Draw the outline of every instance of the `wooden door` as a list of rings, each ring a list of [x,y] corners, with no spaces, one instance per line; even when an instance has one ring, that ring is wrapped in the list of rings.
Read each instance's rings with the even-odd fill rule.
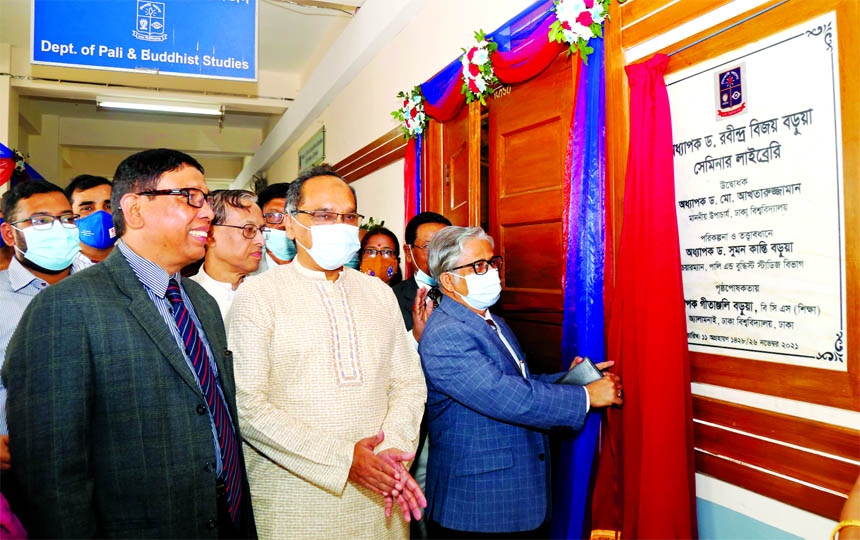
[[[516,334],[528,356],[529,367],[536,373],[559,371],[563,312],[562,281],[564,266],[562,218],[564,166],[572,112],[574,92],[570,58],[562,53],[546,71],[531,81],[498,90],[495,97],[489,100],[489,150],[490,154],[489,211],[490,233],[495,239],[497,252],[504,257],[503,292],[499,307]]]
[[[480,103],[473,103],[468,106],[464,106],[456,118],[443,124],[430,119],[425,138],[424,210],[437,212],[447,217],[455,226],[479,226],[481,213],[480,202]]]

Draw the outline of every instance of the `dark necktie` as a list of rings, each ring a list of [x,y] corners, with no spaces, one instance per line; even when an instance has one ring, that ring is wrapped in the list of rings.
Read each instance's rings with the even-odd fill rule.
[[[206,349],[194,322],[183,300],[178,283],[170,278],[166,295],[173,308],[173,316],[177,324],[187,354],[190,359],[216,428],[222,461],[222,472],[221,477],[226,487],[227,503],[233,525],[239,526],[239,511],[242,494],[242,486],[240,462],[236,435],[223,398],[218,390],[218,384],[214,377]]]
[[[526,375],[524,364],[520,359],[513,354],[513,351],[509,351],[515,359],[520,369],[520,373],[524,378]],[[487,324],[501,337],[503,337],[498,327],[494,321],[490,319],[484,319]],[[504,338],[503,341],[504,344]]]

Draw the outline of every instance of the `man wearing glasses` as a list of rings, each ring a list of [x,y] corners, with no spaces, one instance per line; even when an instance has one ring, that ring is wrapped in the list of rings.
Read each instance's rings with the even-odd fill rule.
[[[420,518],[424,495],[406,469],[414,454],[427,391],[417,353],[407,337],[393,293],[383,281],[343,266],[359,248],[358,227],[360,220],[353,191],[329,166],[320,166],[304,173],[290,184],[286,200],[286,233],[295,240],[298,252],[291,264],[279,266],[249,280],[238,290],[230,314],[229,346],[234,350],[240,421],[248,447],[246,454],[260,538],[406,538],[409,518]],[[390,516],[395,499],[402,511]]]
[[[285,230],[284,210],[287,191],[290,183],[275,183],[268,186],[258,193],[257,204],[261,210],[266,224],[266,230],[264,234],[266,246],[264,257],[255,273],[262,273],[270,269],[290,262],[295,256],[296,250],[294,241],[287,236]]]
[[[218,190],[210,193],[210,201],[214,214],[207,240],[205,260],[198,273],[190,278],[201,285],[217,302],[225,324],[236,290],[246,277],[258,269],[263,255],[265,223],[261,209],[254,202],[258,199],[252,192],[244,190]]]
[[[173,149],[147,150],[126,158],[116,169],[111,202],[118,243],[107,259],[43,291],[31,302],[11,340],[2,376],[9,390],[8,412],[14,481],[23,494],[21,519],[32,537],[63,538],[243,538],[256,536],[235,405],[232,361],[217,303],[196,283],[181,278],[180,269],[203,256],[213,214],[201,165],[193,158]]]
[[[396,285],[393,289],[398,301],[405,326],[417,343],[420,339],[428,315],[432,308],[428,309],[427,296],[431,290],[435,289],[433,294],[438,293],[436,282],[429,274],[428,258],[429,246],[433,237],[438,231],[451,224],[450,220],[440,214],[428,211],[420,213],[410,219],[405,229],[405,242],[404,247],[405,263],[411,265],[412,271],[410,278]],[[422,292],[418,302],[415,301],[420,290]],[[438,304],[439,298],[435,298],[432,303]]]
[[[427,470],[428,527],[431,538],[537,538],[547,533],[540,528],[548,519],[549,459],[548,430],[558,427],[580,429],[589,409],[622,403],[620,379],[611,373],[585,387],[554,384],[563,374],[532,376],[514,334],[501,318],[489,312],[502,293],[500,274],[502,257],[494,255],[492,239],[480,228],[447,227],[437,233],[430,244],[429,267],[445,296],[430,317],[418,346],[428,385],[427,412],[431,445]],[[612,361],[596,365],[601,369],[612,366]]]
[[[35,296],[45,288],[92,264],[89,260],[79,255],[78,234],[71,206],[63,191],[55,184],[34,181],[19,184],[4,194],[2,200],[2,210],[6,220],[0,227],[0,233],[6,244],[13,247],[14,253],[7,270],[0,271],[0,304],[2,311],[0,322],[0,368],[4,362],[7,347],[14,331],[25,310]],[[7,470],[10,466],[6,417],[6,387],[0,382],[0,470]]]

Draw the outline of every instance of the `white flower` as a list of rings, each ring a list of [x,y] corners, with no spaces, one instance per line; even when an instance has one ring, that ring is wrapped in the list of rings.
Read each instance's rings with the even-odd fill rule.
[[[481,93],[485,92],[487,88],[487,84],[485,78],[481,75],[480,75],[475,78],[475,83]]]
[[[489,54],[487,48],[481,47],[483,48],[479,48],[473,56],[473,63],[480,65],[484,65],[489,59]]]

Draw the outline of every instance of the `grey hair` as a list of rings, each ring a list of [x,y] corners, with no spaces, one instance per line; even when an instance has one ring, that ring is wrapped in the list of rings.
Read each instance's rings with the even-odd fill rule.
[[[210,193],[210,205],[214,213],[212,224],[219,225],[225,222],[227,215],[228,207],[239,209],[248,208],[252,206],[256,201],[257,197],[254,193],[244,190],[217,190]]]
[[[448,272],[458,264],[463,252],[465,244],[468,240],[486,240],[494,247],[494,240],[481,227],[467,227],[449,226],[438,231],[434,236],[429,247],[428,265],[433,278],[437,280],[443,273]]]

